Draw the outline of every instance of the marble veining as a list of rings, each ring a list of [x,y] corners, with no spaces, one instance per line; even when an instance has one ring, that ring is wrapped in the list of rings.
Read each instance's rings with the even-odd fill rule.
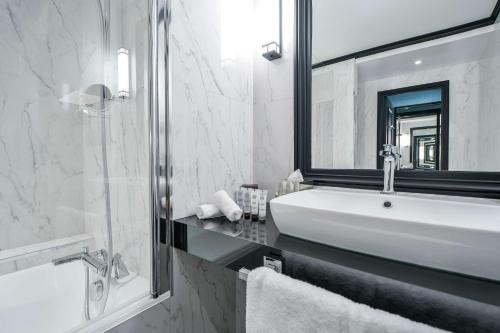
[[[350,169],[354,168],[355,143],[355,111],[356,72],[355,61],[353,59],[312,70],[312,92],[311,111],[312,131],[311,146],[312,160],[312,168],[329,169]]]
[[[92,235],[91,247],[104,247],[104,236],[106,232],[100,130],[100,119],[78,106],[60,102],[61,97],[75,91],[85,92],[94,83],[105,83],[112,91],[116,91],[116,48],[125,47],[130,50],[132,93],[129,99],[110,103],[105,121],[109,159],[114,250],[122,254],[129,269],[147,277],[149,273],[149,238],[147,102],[145,86],[147,82],[147,42],[148,12],[147,1],[111,1],[110,58],[104,60],[101,45],[98,9],[95,2],[54,0],[33,2],[8,0],[0,4],[1,53],[0,58],[0,222],[0,250],[20,251],[35,244],[53,242],[84,233]],[[73,246],[63,251],[58,251],[3,264],[0,269],[3,274],[49,261],[51,257],[67,251],[78,252],[81,246]]]
[[[0,231],[0,250],[10,249],[84,233],[83,198],[81,187],[83,176],[82,136],[74,133],[81,133],[81,115],[69,112],[57,101],[67,88],[77,86],[87,65],[86,61],[95,49],[95,44],[91,41],[86,49],[80,48],[80,20],[72,20],[78,9],[78,2],[63,2],[54,0],[41,2],[3,1],[0,5],[0,49],[0,144]],[[73,155],[68,158],[69,151]]]
[[[83,122],[84,160],[85,170],[83,187],[84,191],[85,229],[94,236],[94,248],[106,248],[106,215],[101,143],[101,125],[105,126],[110,189],[113,250],[122,254],[128,269],[148,278],[150,257],[149,176],[149,154],[147,94],[147,49],[148,41],[147,30],[148,24],[147,20],[148,14],[147,1],[111,2],[110,50],[116,50],[122,46],[129,50],[131,77],[131,93],[129,98],[121,100],[117,99],[107,104],[106,116],[103,122],[100,117],[85,116]],[[113,52],[101,78],[112,90],[116,92],[116,58]]]
[[[376,168],[376,155],[377,115],[377,92],[381,91],[427,83],[450,80],[449,128],[449,170],[458,171],[500,171],[500,162],[497,157],[499,152],[498,146],[492,142],[498,137],[498,129],[494,120],[498,118],[496,94],[494,92],[498,86],[497,78],[499,58],[495,52],[496,48],[491,46],[490,54],[478,60],[420,71],[416,71],[382,79],[359,82],[357,116],[357,150],[355,168],[370,169]]]
[[[263,58],[260,40],[256,41],[253,53],[253,87],[254,91],[253,110],[253,131],[254,163],[253,168],[254,180],[262,188],[269,190],[268,199],[272,199],[278,188],[279,181],[287,177],[294,167],[294,100],[293,73],[294,49],[293,45],[294,35],[294,0],[283,0],[283,57],[271,62]],[[265,4],[265,0],[254,0],[254,9]]]
[[[252,182],[252,165],[253,155],[252,136],[253,118],[252,111],[253,95],[251,58],[246,51],[246,43],[233,45],[232,56],[228,58],[223,52],[227,36],[232,34],[244,38],[248,14],[236,9],[251,7],[251,0],[239,0],[238,6],[224,7],[230,3],[220,0],[199,2],[191,0],[173,0],[172,7],[173,14],[171,23],[172,101],[172,153],[175,157],[173,164],[174,217],[182,217],[194,214],[197,204],[210,201],[214,192],[222,188],[231,193],[243,183]],[[240,23],[229,27],[223,24],[230,14],[238,15],[231,21]],[[233,9],[234,13],[227,11]]]
[[[461,135],[465,133],[477,133],[478,116],[477,109],[473,106],[478,103],[477,77],[479,68],[477,62],[467,63],[423,71],[415,71],[393,77],[359,83],[359,105],[357,117],[358,123],[358,141],[357,168],[370,169],[376,168],[376,144],[377,128],[377,92],[381,91],[420,84],[446,80],[450,80],[450,129],[449,170],[474,170],[478,167],[472,164],[477,163],[477,158],[469,158],[475,153],[473,147],[477,144],[475,136]]]
[[[237,277],[235,272],[190,255],[180,250],[174,250],[174,281],[175,291],[173,297],[157,305],[108,332],[125,333],[131,332],[153,333],[160,332],[199,333],[197,332],[215,333],[236,332],[236,284]]]

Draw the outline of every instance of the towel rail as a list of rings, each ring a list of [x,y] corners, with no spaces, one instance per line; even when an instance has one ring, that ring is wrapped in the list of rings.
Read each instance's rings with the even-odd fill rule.
[[[238,275],[239,279],[246,281],[249,273],[251,271],[243,267],[238,271]]]

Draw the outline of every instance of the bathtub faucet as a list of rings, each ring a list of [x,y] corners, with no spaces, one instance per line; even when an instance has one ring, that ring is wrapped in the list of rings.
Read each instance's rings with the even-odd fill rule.
[[[120,279],[125,277],[129,275],[130,274],[125,264],[122,259],[122,255],[120,253],[116,253],[113,258],[112,261],[113,270],[114,276],[116,279]]]
[[[83,263],[102,277],[105,277],[108,269],[107,260],[107,252],[103,249],[91,252],[89,252],[87,247],[84,247],[82,251],[78,253],[69,255],[59,258],[52,260],[53,265],[58,265],[68,263],[74,261],[81,260]]]

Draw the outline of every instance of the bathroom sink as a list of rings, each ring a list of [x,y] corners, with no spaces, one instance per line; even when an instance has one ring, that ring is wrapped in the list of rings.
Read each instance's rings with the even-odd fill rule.
[[[500,201],[491,199],[454,197],[437,195],[399,193],[391,195],[381,194],[377,191],[331,188],[318,188],[285,195],[271,200],[271,211],[275,222],[281,233],[336,247],[434,268],[500,281]]]

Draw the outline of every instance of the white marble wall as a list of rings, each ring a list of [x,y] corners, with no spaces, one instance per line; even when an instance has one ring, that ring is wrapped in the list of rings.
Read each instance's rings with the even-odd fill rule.
[[[486,48],[483,57],[479,63],[479,74],[481,85],[479,96],[480,121],[478,126],[479,140],[479,145],[478,149],[480,158],[477,171],[500,171],[500,93],[500,33],[498,31],[490,37],[487,50]]]
[[[212,333],[231,333],[236,331],[236,286],[237,274],[220,266],[192,256],[182,251],[174,250],[174,293],[173,297],[151,308],[113,329],[108,332],[115,333],[134,333],[138,332],[145,333],[197,333],[201,332]]]
[[[359,82],[358,87],[357,132],[357,150],[355,167],[361,169],[372,169],[376,168],[377,149],[376,145],[377,129],[377,92],[381,91],[446,80],[450,80],[449,131],[449,170],[460,171],[472,171],[480,169],[479,141],[479,126],[482,121],[483,110],[480,106],[481,101],[480,90],[484,88],[481,82],[481,66],[477,60],[466,63],[453,65],[420,71],[414,71],[396,76],[375,80]]]
[[[248,13],[252,6],[250,0],[215,0],[207,1],[185,0],[172,0],[171,38],[172,100],[172,139],[173,167],[174,219],[194,214],[196,206],[201,203],[210,202],[214,192],[223,189],[231,193],[242,184],[253,181],[252,171],[253,157],[252,135],[253,121],[252,108],[253,102],[252,65],[248,41],[251,37],[251,24]]]
[[[147,277],[149,273],[149,251],[147,103],[145,90],[147,63],[147,0],[111,1],[111,33],[110,58],[103,62],[97,2],[55,0],[51,1],[3,1],[0,5],[0,43],[2,51],[0,55],[0,151],[0,249],[19,247],[84,233],[93,235],[92,248],[103,248],[106,229],[103,189],[100,120],[76,105],[60,103],[59,99],[73,91],[85,91],[91,84],[104,83],[116,94],[116,51],[120,46],[130,49],[132,96],[127,100],[110,103],[105,121],[110,175],[114,249],[122,254],[129,269]],[[0,264],[0,272],[5,273],[47,262],[53,257],[78,251],[78,245],[48,254],[34,256],[4,265]]]
[[[89,41],[89,48],[82,48],[80,42],[84,36],[80,33],[81,22],[79,8],[82,2],[42,1],[14,1],[6,0],[0,2],[0,194],[0,250],[18,247],[83,233],[84,229],[82,180],[83,182],[83,160],[82,115],[71,111],[59,103],[58,99],[73,87],[77,87],[84,78],[87,62],[93,51],[93,43]]]
[[[254,180],[262,188],[269,190],[269,199],[273,198],[278,186],[279,181],[287,177],[294,167],[294,50],[294,0],[283,0],[283,57],[271,62],[262,57],[261,40],[256,40],[254,45],[253,72],[253,88],[254,92],[253,107],[253,115],[254,119],[253,128],[254,166],[253,165]],[[254,0],[254,11],[258,11],[258,7],[265,4],[266,0]]]
[[[136,272],[147,278],[149,278],[150,248],[149,185],[149,148],[148,125],[147,85],[148,47],[148,12],[147,1],[111,1],[110,34],[110,59],[105,63],[102,80],[116,93],[117,89],[117,78],[116,52],[121,46],[129,50],[130,70],[130,96],[124,100],[117,98],[108,104],[104,121],[99,117],[86,116],[83,127],[84,155],[84,204],[86,232],[92,235],[94,240],[94,248],[105,248],[107,244],[106,214],[101,136],[101,124],[105,126],[110,189],[113,250],[122,254],[123,259],[129,270]]]
[[[354,59],[319,68],[313,69],[311,87],[312,92],[311,113],[312,138],[311,139],[312,167],[323,169],[350,169],[354,168],[355,144],[355,103],[356,77],[356,68]]]

